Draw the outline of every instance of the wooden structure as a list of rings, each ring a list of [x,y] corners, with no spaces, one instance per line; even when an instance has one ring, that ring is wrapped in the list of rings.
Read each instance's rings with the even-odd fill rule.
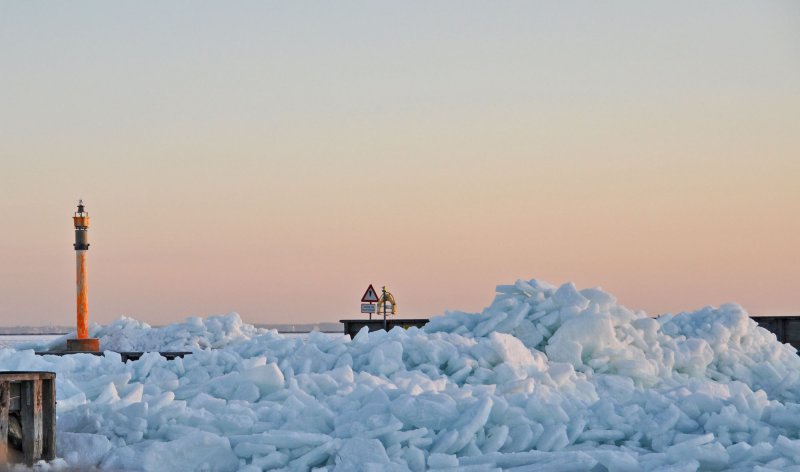
[[[9,428],[11,417],[18,416],[21,427],[22,454],[25,463],[30,466],[39,460],[53,460],[56,456],[56,388],[55,384],[56,376],[55,372],[0,371],[0,461],[9,462]]]
[[[349,335],[352,339],[363,327],[367,326],[369,331],[377,331],[385,328],[387,331],[398,326],[407,329],[411,327],[423,327],[430,319],[403,319],[387,318],[386,320],[380,319],[351,319],[339,320],[344,326],[344,334]]]
[[[34,353],[37,355],[54,355],[59,356],[79,354],[88,354],[98,356],[104,356],[106,351],[98,351],[78,352],[66,350],[68,351],[41,351]],[[115,352],[121,356],[121,361],[123,362],[139,360],[145,352],[139,351],[130,351],[124,352],[108,351],[111,352]],[[165,351],[157,353],[168,360],[173,360],[178,357],[182,358],[186,355],[192,354],[188,351]]]

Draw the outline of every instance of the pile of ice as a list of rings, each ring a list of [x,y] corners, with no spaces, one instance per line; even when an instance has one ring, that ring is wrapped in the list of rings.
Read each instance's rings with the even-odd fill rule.
[[[571,283],[557,288],[531,279],[500,287],[495,301],[480,314],[450,313],[433,319],[424,329],[361,332],[352,340],[313,332],[306,340],[244,326],[237,315],[190,321],[156,330],[127,318],[99,331],[108,346],[123,349],[194,350],[187,358],[167,361],[154,352],[125,365],[114,355],[35,356],[32,351],[0,350],[0,370],[55,370],[58,374],[58,464],[118,470],[358,470],[565,470],[588,471],[800,470],[800,380],[800,356],[752,321],[741,307],[730,305],[655,319],[617,305],[614,298],[598,289],[577,290]]]
[[[185,322],[155,328],[146,323],[124,316],[106,326],[94,324],[89,327],[89,337],[98,338],[103,349],[120,352],[167,351],[186,351],[194,349],[222,348],[234,342],[251,339],[255,335],[268,331],[243,322],[236,312],[226,316],[214,316],[206,318],[190,317]],[[74,331],[41,346],[35,346],[48,351],[56,351],[65,349],[67,339],[75,338]]]

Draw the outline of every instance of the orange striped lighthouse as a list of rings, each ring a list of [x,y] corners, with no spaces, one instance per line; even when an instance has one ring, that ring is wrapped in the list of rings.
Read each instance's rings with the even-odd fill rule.
[[[81,199],[73,216],[75,232],[75,239],[74,248],[76,252],[76,286],[77,324],[76,339],[67,339],[67,351],[99,351],[99,340],[95,338],[89,338],[88,331],[88,293],[87,260],[89,246],[88,239],[89,216]]]

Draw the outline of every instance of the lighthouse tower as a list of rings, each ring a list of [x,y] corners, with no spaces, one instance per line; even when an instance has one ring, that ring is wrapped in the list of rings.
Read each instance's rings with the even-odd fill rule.
[[[77,316],[77,332],[76,339],[67,339],[67,351],[99,351],[99,339],[88,337],[88,291],[87,268],[87,259],[89,246],[88,239],[89,216],[81,199],[73,216],[75,232],[75,239],[74,248],[76,252]]]

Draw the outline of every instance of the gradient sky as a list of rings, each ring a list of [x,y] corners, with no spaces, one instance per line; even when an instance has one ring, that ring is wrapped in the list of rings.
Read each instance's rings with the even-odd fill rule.
[[[365,286],[386,284],[396,296],[401,316],[432,315],[451,309],[478,311],[492,300],[495,285],[529,277],[605,288],[629,307],[655,313],[682,311],[733,301],[758,314],[800,313],[800,3],[795,1],[541,2],[49,2],[7,1],[0,4],[0,198],[5,226],[0,233],[0,324],[72,324],[75,311],[72,211],[82,196],[92,217],[89,275],[90,320],[106,323],[124,314],[155,324],[233,311],[256,323],[333,321],[356,315]]]

